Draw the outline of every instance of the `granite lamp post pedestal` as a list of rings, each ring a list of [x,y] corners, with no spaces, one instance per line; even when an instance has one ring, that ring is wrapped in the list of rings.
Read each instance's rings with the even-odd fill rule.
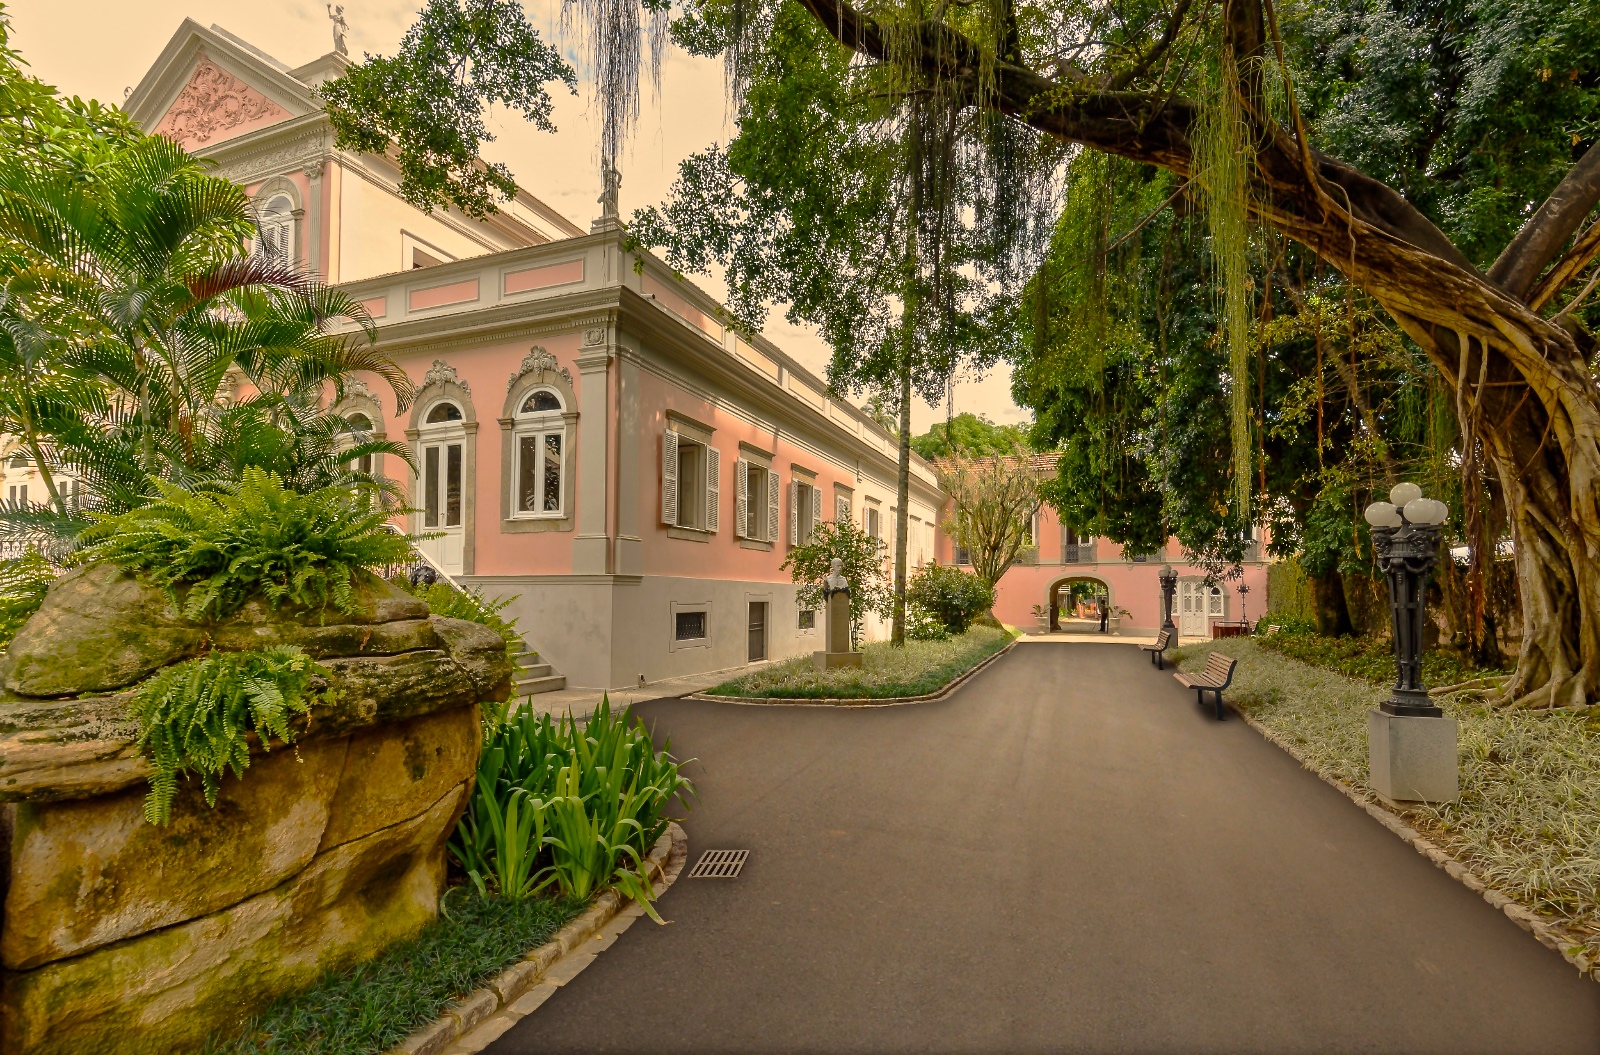
[[[825,627],[824,631],[825,649],[813,653],[816,669],[820,671],[843,667],[862,667],[862,653],[851,649],[850,632],[851,624],[850,601],[851,595],[848,580],[842,576],[842,561],[836,558],[832,563],[830,573],[824,582]]]
[[[1426,616],[1426,582],[1437,556],[1440,527],[1449,512],[1443,503],[1423,497],[1415,484],[1403,483],[1392,488],[1389,502],[1373,503],[1366,511],[1376,555],[1388,583],[1398,681],[1390,697],[1368,714],[1370,786],[1388,802],[1449,802],[1458,798],[1457,723],[1434,704],[1422,682],[1420,664]]]

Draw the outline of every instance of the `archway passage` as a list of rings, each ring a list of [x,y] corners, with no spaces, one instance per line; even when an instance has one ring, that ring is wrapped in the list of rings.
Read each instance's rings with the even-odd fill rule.
[[[1074,575],[1057,580],[1050,584],[1048,598],[1051,632],[1100,634],[1102,625],[1101,613],[1113,611],[1109,586],[1104,580],[1088,575]]]

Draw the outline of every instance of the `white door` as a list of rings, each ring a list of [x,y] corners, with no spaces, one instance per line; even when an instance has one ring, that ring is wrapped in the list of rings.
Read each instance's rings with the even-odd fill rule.
[[[421,539],[418,547],[452,576],[463,573],[464,442],[459,437],[423,443],[420,450],[421,469],[417,504],[421,519],[421,533],[432,537]]]
[[[1178,615],[1177,624],[1180,637],[1203,637],[1207,635],[1207,622],[1206,609],[1207,603],[1206,588],[1203,583],[1192,581],[1181,581],[1178,585]]]

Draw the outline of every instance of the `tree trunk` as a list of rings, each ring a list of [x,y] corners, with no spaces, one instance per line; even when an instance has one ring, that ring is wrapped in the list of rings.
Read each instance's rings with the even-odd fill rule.
[[[1600,198],[1600,144],[1588,149],[1485,275],[1401,193],[1308,145],[1300,128],[1273,121],[1260,72],[1243,81],[1244,102],[1257,142],[1249,201],[1254,218],[1308,247],[1384,306],[1457,391],[1463,436],[1479,436],[1504,489],[1516,555],[1523,626],[1519,663],[1504,699],[1530,707],[1581,706],[1600,695],[1600,391],[1587,367],[1588,341],[1535,310],[1550,302],[1563,277],[1579,274],[1600,251],[1600,234],[1578,229]],[[991,55],[947,24],[930,20],[892,29],[843,0],[800,0],[826,30],[844,45],[880,61],[899,63],[1056,138],[1193,177],[1197,105],[1169,92],[1063,83]],[[1223,0],[1223,42],[1241,68],[1259,71],[1270,58],[1261,0]],[[891,38],[915,40],[921,47],[888,46]]]
[[[1308,576],[1315,622],[1318,634],[1333,637],[1352,635],[1354,632],[1344,591],[1343,578],[1338,570],[1334,569],[1322,575]]]
[[[911,394],[909,349],[906,362],[902,370],[900,389],[899,446],[898,450],[896,536],[891,642],[895,646],[902,646],[905,640],[907,569],[909,481],[910,471],[910,408]],[[908,332],[914,329],[907,323]],[[908,344],[914,338],[907,337]]]

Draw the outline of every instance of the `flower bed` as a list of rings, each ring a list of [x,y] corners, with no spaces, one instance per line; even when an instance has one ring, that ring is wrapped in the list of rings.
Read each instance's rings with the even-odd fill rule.
[[[1442,696],[1439,703],[1459,724],[1461,794],[1457,803],[1412,806],[1398,811],[1412,825],[1496,890],[1571,930],[1585,941],[1592,958],[1600,954],[1600,720],[1593,715],[1484,708],[1468,701]],[[1228,699],[1248,715],[1295,747],[1310,768],[1369,795],[1366,729],[1367,711],[1387,696],[1383,689],[1268,652],[1259,641],[1227,641],[1186,647],[1175,656],[1185,670],[1200,669],[1213,648],[1239,660]]]
[[[706,690],[708,695],[770,699],[891,699],[922,696],[939,690],[1006,646],[1015,635],[992,627],[976,626],[959,635],[935,641],[908,641],[899,649],[886,642],[870,642],[863,647],[863,665],[858,668],[838,668],[817,671],[809,654],[782,662]]]

